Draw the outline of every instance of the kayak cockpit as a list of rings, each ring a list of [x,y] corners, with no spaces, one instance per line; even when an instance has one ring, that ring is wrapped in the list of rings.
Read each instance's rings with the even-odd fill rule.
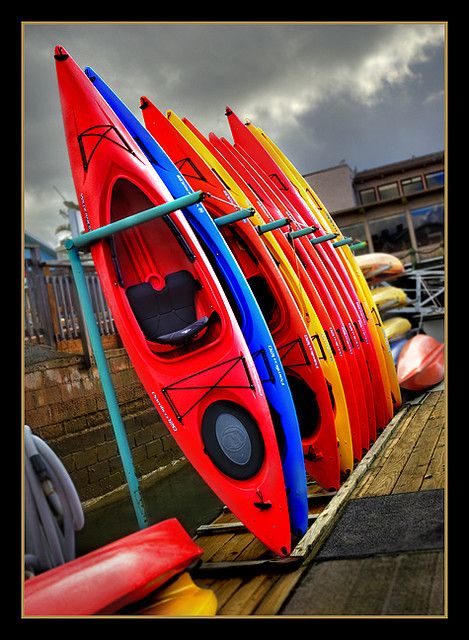
[[[173,346],[177,346],[191,342],[207,325],[210,318],[206,315],[196,318],[195,297],[197,282],[191,273],[185,270],[181,270],[165,276],[165,286],[159,290],[155,289],[150,282],[144,282],[128,287],[126,293],[128,300],[136,318],[147,340],[161,344]]]
[[[193,249],[184,236],[176,218],[166,215],[115,234],[110,242],[111,256],[117,282],[124,290],[129,307],[151,351],[164,358],[174,358],[212,343],[219,338],[222,330],[221,313],[217,312],[209,288],[202,286],[203,277],[198,272],[197,259]],[[113,185],[110,207],[111,222],[157,205],[138,186],[126,179],[120,178]]]

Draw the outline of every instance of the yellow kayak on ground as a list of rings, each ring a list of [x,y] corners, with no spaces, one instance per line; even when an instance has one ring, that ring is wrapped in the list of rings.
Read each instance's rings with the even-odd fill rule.
[[[369,287],[352,251],[346,244],[337,248],[338,253],[355,287],[357,295],[362,303],[379,362],[383,380],[388,385],[390,400],[395,411],[403,404],[398,379],[388,340],[384,332],[379,311],[374,301]],[[247,126],[282,169],[299,192],[326,232],[337,234],[337,241],[343,240],[344,236],[326,208],[312,188],[289,160],[261,129],[248,122]]]
[[[389,341],[397,340],[402,338],[411,330],[412,326],[411,322],[406,318],[400,316],[396,316],[385,320],[383,323],[383,327],[386,335]]]
[[[134,615],[143,616],[167,616],[172,617],[213,616],[217,613],[218,602],[214,592],[211,589],[198,587],[193,581],[189,573],[185,572],[167,587],[157,590],[145,604],[142,608],[133,612]]]

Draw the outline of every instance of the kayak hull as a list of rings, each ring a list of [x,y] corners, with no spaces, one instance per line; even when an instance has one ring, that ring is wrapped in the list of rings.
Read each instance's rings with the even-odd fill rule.
[[[397,372],[399,383],[402,388],[413,391],[421,391],[432,387],[441,382],[444,378],[445,371],[444,354],[444,345],[436,340],[432,337],[424,334],[418,334],[410,339],[403,347],[399,355],[397,367]]]
[[[282,465],[272,417],[256,367],[227,298],[199,242],[181,212],[175,212],[121,231],[91,246],[91,253],[104,293],[123,343],[136,372],[162,420],[188,460],[221,500],[268,548],[278,555],[288,555],[291,548],[290,522]],[[72,172],[85,230],[95,229],[172,200],[172,196],[133,139],[82,70],[62,47],[56,47],[56,66],[66,138]]]
[[[129,613],[140,616],[164,616],[171,617],[182,616],[186,617],[201,616],[212,616],[216,615],[218,603],[215,593],[211,589],[198,587],[194,582],[188,572],[185,572],[169,585],[161,588],[150,598],[146,601],[144,606],[122,613]]]
[[[402,403],[400,388],[398,384],[396,372],[388,342],[383,331],[379,312],[373,301],[369,287],[351,249],[346,244],[337,248],[337,253],[355,288],[359,306],[358,311],[363,313],[364,324],[368,323],[368,328],[378,361],[379,367],[384,388],[387,413],[385,419],[385,425]],[[278,183],[280,176],[288,182],[282,184],[282,189],[296,202],[311,224],[318,222],[324,231],[337,234],[337,240],[342,241],[344,237],[331,215],[303,177],[288,159],[263,131],[251,123],[247,123],[246,126],[268,154],[270,162],[267,171],[268,177]],[[289,186],[290,182],[296,188],[292,193]],[[301,195],[301,203],[296,194],[297,189]],[[303,210],[305,202],[310,213]],[[378,387],[374,393],[380,393]]]
[[[312,319],[316,314],[331,352],[333,361],[337,368],[328,367],[326,357],[322,362],[326,377],[330,381],[339,376],[342,384],[344,399],[339,398],[340,384],[331,384],[337,408],[343,400],[347,408],[354,458],[357,461],[361,459],[363,451],[368,448],[370,437],[366,405],[365,392],[363,388],[360,367],[364,366],[359,354],[360,344],[354,341],[338,312],[327,288],[318,289],[316,285],[320,283],[319,275],[315,274],[314,281],[305,268],[306,259],[297,243],[302,239],[290,243],[281,228],[271,231],[274,236],[282,252],[277,258],[278,262],[287,261],[297,277],[289,280],[288,284],[307,325],[310,329],[310,336],[315,333]],[[266,223],[283,217],[276,206],[270,186],[264,181],[262,177],[240,152],[225,140],[220,140],[212,132],[209,138],[221,156],[225,158],[225,167],[232,172],[233,177],[263,217]],[[339,423],[341,417],[339,407],[336,413],[336,429],[340,442],[344,432]]]
[[[400,353],[405,344],[408,342],[408,338],[402,338],[400,339],[394,340],[394,341],[390,343],[391,349],[391,351],[396,368],[398,366],[397,365]]]
[[[201,558],[203,551],[189,536],[177,519],[172,518],[146,528],[27,580],[24,589],[24,611],[26,616],[81,616],[99,614],[113,614],[123,607],[140,600],[166,583],[173,577]]]
[[[401,275],[404,271],[404,265],[400,259],[391,254],[379,252],[364,254],[356,256],[356,260],[367,281],[373,284],[383,280]]]
[[[372,297],[375,303],[381,312],[407,305],[407,296],[404,290],[400,288],[391,286],[379,286],[371,290]]]
[[[182,209],[183,214],[197,235],[229,299],[259,374],[270,408],[278,418],[278,427],[283,433],[283,439],[289,443],[281,452],[290,513],[292,535],[299,538],[306,532],[308,512],[305,471],[297,418],[293,401],[279,355],[270,332],[249,284],[220,232],[202,202]],[[179,170],[156,140],[94,70],[87,67],[84,72],[108,103],[145,154],[173,197],[180,197],[194,192]],[[164,125],[167,120],[162,116]]]
[[[394,316],[383,321],[383,328],[387,339],[391,342],[402,338],[411,331],[412,325],[410,321],[406,318],[399,316]]]
[[[311,376],[325,431],[328,416],[331,423],[333,418],[329,394],[318,362],[311,344],[304,344],[308,340],[301,317],[280,273],[250,220],[245,220],[221,227],[222,234],[257,298],[273,337],[288,379],[290,390],[296,378]],[[198,190],[202,185],[211,195],[203,202],[211,217],[216,220],[250,204],[236,200],[240,194],[227,189],[228,175],[220,179],[222,167],[212,170],[203,154],[205,149],[200,143],[196,149],[197,139],[183,122],[172,113],[168,120],[148,98],[142,98],[143,113],[146,127],[174,162],[193,189]],[[335,433],[330,432],[322,448],[323,456],[318,464],[321,472],[321,485],[332,488],[340,484]],[[294,372],[293,381],[288,372],[298,355],[303,358],[303,367]],[[313,421],[315,413],[311,410],[307,419]],[[289,360],[284,359],[287,353]],[[316,470],[315,477],[319,478]]]
[[[231,109],[227,109],[228,122],[234,139],[234,145],[251,157],[263,171],[272,185],[278,197],[282,200],[296,222],[296,230],[308,225],[316,227],[309,238],[315,241],[325,234],[325,227],[316,210],[309,206],[301,191],[301,184],[295,184],[296,190],[278,162],[260,142],[255,134],[255,128],[243,124]],[[373,329],[371,312],[366,313],[366,305],[364,300],[358,298],[358,289],[354,288],[352,281],[353,274],[348,271],[341,259],[340,249],[335,249],[328,241],[313,245],[303,238],[303,246],[315,268],[319,271],[321,278],[333,294],[337,306],[345,305],[351,317],[365,340],[362,345],[364,349],[372,346],[370,333]],[[389,393],[386,398],[384,368],[377,359],[377,354],[370,348],[367,355],[369,371],[374,394],[367,394],[367,398],[375,404],[374,410],[368,410],[371,431],[384,428],[392,415],[392,400]],[[371,421],[375,416],[375,428]]]

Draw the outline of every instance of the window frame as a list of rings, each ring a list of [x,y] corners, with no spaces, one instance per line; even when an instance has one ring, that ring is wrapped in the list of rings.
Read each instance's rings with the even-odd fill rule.
[[[439,169],[441,170],[434,171],[424,174],[424,178],[426,187],[428,189],[443,186],[444,188],[445,182],[445,170],[443,169]],[[437,175],[442,175],[443,177],[443,183],[441,184],[433,185],[429,185],[428,181],[428,177],[435,176]]]
[[[425,187],[423,177],[421,174],[413,176],[401,180],[401,187],[403,195],[409,195],[413,193],[417,193],[425,190]],[[408,185],[414,184],[419,182],[422,188],[415,191],[406,192],[405,188]]]
[[[373,252],[381,252],[390,253],[396,255],[407,253],[413,247],[412,242],[412,236],[407,215],[405,209],[396,213],[373,219],[367,220],[368,228],[373,249]],[[404,248],[388,248],[381,247],[377,248],[375,244],[375,240],[373,236],[376,235],[373,231],[373,227],[375,223],[381,223],[396,218],[404,219],[405,225],[405,230],[408,236],[407,241],[407,246]]]
[[[361,189],[358,191],[360,202],[361,205],[372,204],[378,202],[377,196],[376,189],[375,187],[366,187],[368,188]],[[363,202],[362,197],[362,193],[364,193],[365,192],[372,192],[374,197],[374,200],[366,202]]]
[[[401,192],[399,186],[399,181],[393,181],[395,182],[391,182],[383,184],[377,186],[377,191],[379,196],[379,200],[380,202],[393,199],[394,198],[401,196]],[[382,197],[381,190],[382,189],[386,187],[391,187],[394,186],[397,188],[397,195],[393,195],[388,197]]]

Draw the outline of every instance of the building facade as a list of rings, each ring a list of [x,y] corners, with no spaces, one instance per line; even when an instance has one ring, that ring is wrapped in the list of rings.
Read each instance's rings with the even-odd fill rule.
[[[344,235],[352,237],[356,241],[365,240],[368,246],[360,253],[381,252],[394,254],[406,264],[418,262],[444,254],[445,217],[444,210],[445,165],[442,151],[354,173],[345,163],[320,171],[303,175],[331,213]]]
[[[33,253],[36,255],[37,259],[44,261],[57,259],[57,252],[48,244],[32,235],[31,233],[25,231],[24,240],[24,259],[30,259]]]

